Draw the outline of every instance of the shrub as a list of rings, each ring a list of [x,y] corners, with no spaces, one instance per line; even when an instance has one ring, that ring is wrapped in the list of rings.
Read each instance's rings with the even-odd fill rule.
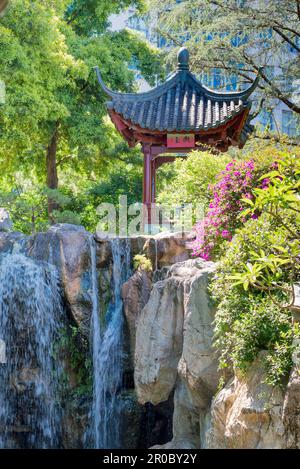
[[[227,243],[227,248],[226,252],[217,265],[217,270],[212,285],[213,296],[218,303],[215,322],[215,344],[220,354],[220,368],[233,367],[245,372],[261,350],[267,350],[265,361],[268,384],[279,384],[282,378],[288,374],[292,365],[293,339],[299,336],[299,327],[292,322],[292,315],[289,309],[283,309],[273,303],[266,291],[259,291],[251,287],[247,291],[231,277],[234,272],[243,271],[245,265],[251,257],[251,252],[258,252],[262,249],[269,253],[274,245],[281,246],[285,244],[286,240],[284,228],[278,227],[275,221],[268,214],[264,214],[257,220],[249,220],[243,228],[239,229],[231,243]],[[273,293],[280,304],[283,299],[283,293],[279,289]],[[286,272],[286,280],[288,277],[288,272]]]
[[[282,244],[270,243],[267,249],[251,250],[248,262],[243,265],[242,272],[235,273],[232,277],[247,290],[251,286],[260,291],[266,292],[276,305],[286,309],[294,306],[295,293],[294,285],[300,276],[299,256],[300,252],[300,200],[299,196],[300,178],[300,159],[293,154],[277,162],[273,171],[262,176],[263,183],[269,181],[264,188],[253,188],[253,200],[249,199],[244,200],[249,207],[242,213],[242,217],[258,212],[268,214],[273,223],[275,232],[282,231],[284,239]],[[272,294],[278,291],[285,297],[285,302],[278,303]]]
[[[171,180],[169,175],[164,178],[158,177],[158,196],[157,201],[162,204],[174,206],[179,206],[183,203],[201,203],[207,208],[212,194],[210,186],[215,182],[217,176],[225,167],[229,163],[231,158],[228,154],[217,155],[207,151],[203,152],[199,151],[194,151],[189,156],[184,159],[177,159],[173,165],[164,165],[160,170],[163,176],[171,171],[173,176]],[[163,186],[159,188],[159,181],[163,178]]]
[[[211,191],[207,190],[207,195],[211,197],[205,219],[198,222],[195,227],[197,237],[194,247],[194,255],[200,256],[206,259],[215,258],[222,253],[224,242],[230,240],[238,228],[242,226],[245,221],[251,217],[255,218],[261,212],[261,207],[256,206],[254,211],[245,213],[240,217],[241,213],[254,198],[251,190],[255,187],[265,190],[268,186],[272,178],[265,177],[260,181],[261,176],[268,171],[276,169],[276,162],[286,162],[290,160],[291,156],[291,148],[284,141],[276,143],[272,141],[266,144],[265,142],[260,140],[256,141],[252,139],[248,144],[240,155],[240,159],[233,159],[215,178],[216,181]],[[294,146],[293,152],[299,153],[300,149]]]
[[[133,260],[134,268],[136,270],[140,269],[149,272],[153,271],[152,270],[152,264],[150,259],[149,259],[144,255],[136,254]]]
[[[243,161],[232,160],[218,176],[218,180],[213,189],[213,198],[211,202],[206,216],[204,220],[197,223],[195,228],[196,232],[196,240],[194,244],[194,254],[202,257],[207,260],[216,257],[225,239],[231,241],[236,229],[242,225],[246,218],[242,219],[238,217],[241,212],[246,207],[246,203],[242,199],[252,198],[252,190],[258,182],[259,178],[262,173],[262,168],[256,168],[253,160]],[[251,216],[255,217],[257,215],[253,214]]]

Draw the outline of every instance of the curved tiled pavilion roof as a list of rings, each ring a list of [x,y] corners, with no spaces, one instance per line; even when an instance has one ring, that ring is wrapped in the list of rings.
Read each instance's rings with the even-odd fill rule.
[[[247,90],[236,92],[218,92],[204,86],[189,70],[189,55],[187,49],[182,48],[178,55],[178,64],[177,71],[170,76],[164,83],[145,93],[121,93],[110,90],[103,81],[97,66],[96,70],[99,82],[104,91],[110,99],[107,103],[108,112],[117,114],[130,123],[148,131],[172,133],[170,132],[189,132],[196,133],[218,128],[229,122],[245,111],[249,112],[251,105],[248,98],[257,86],[258,77]],[[241,133],[241,138],[246,138],[251,129],[250,123],[246,121]]]
[[[187,49],[183,48],[179,51],[177,71],[170,76],[164,83],[145,93],[121,93],[110,90],[105,84],[97,66],[96,70],[99,82],[104,92],[109,98],[107,105],[108,112],[117,129],[131,147],[141,142],[144,156],[143,201],[146,212],[144,212],[144,226],[150,226],[153,220],[152,213],[152,205],[155,201],[156,193],[156,171],[162,164],[174,161],[177,155],[183,155],[199,147],[202,149],[213,148],[217,151],[226,151],[231,144],[242,148],[253,127],[250,123],[251,119],[250,112],[251,104],[249,97],[257,85],[257,78],[247,90],[236,92],[218,92],[204,86],[189,70],[189,54]]]

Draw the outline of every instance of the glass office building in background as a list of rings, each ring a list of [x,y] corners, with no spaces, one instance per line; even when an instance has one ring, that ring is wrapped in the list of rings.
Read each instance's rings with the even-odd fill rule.
[[[273,132],[281,132],[286,134],[291,137],[299,136],[299,120],[298,116],[279,100],[275,99],[268,103],[268,108],[263,108],[257,117],[254,121],[262,130],[267,129]],[[166,39],[156,33],[152,23],[151,18],[138,16],[132,7],[124,14],[114,18],[112,22],[115,30],[118,24],[139,32],[143,34],[148,41],[160,48],[164,48],[168,47]],[[238,76],[232,75],[228,81],[222,74],[222,70],[215,68],[209,73],[204,73],[198,76],[203,84],[214,89],[224,89],[228,91],[234,91],[238,90]],[[264,67],[268,77],[271,79],[280,74],[280,65],[275,63]],[[149,86],[137,71],[137,78],[141,92],[149,89]],[[284,91],[289,92],[296,86],[290,78],[286,78],[284,85]],[[288,45],[285,45],[287,54],[296,55],[297,51]],[[272,34],[272,31],[267,30],[265,34]],[[263,46],[264,37],[262,37],[262,48]]]

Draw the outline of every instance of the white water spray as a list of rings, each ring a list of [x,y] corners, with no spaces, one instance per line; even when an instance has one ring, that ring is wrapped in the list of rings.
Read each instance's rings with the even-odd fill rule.
[[[4,341],[6,346],[6,363],[0,365],[0,448],[54,448],[60,445],[60,430],[61,416],[57,393],[59,385],[60,366],[59,361],[55,359],[52,352],[62,323],[63,313],[58,273],[54,267],[44,262],[37,262],[19,253],[14,253],[0,256],[0,339]]]
[[[105,316],[105,325],[101,331],[98,296],[98,278],[96,266],[96,250],[95,241],[91,240],[92,279],[93,289],[93,312],[92,317],[93,351],[94,387],[93,398],[93,432],[95,448],[112,449],[120,447],[120,417],[121,405],[117,395],[122,385],[123,319],[121,292],[122,284],[129,278],[130,270],[130,240],[113,239],[111,243],[113,266],[113,297]]]

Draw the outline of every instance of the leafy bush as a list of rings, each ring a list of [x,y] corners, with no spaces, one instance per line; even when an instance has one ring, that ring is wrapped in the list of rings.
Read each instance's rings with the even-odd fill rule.
[[[245,372],[261,350],[268,350],[265,360],[268,384],[277,384],[290,370],[292,363],[291,359],[294,348],[293,338],[300,335],[297,324],[293,324],[290,310],[281,308],[273,303],[266,292],[250,288],[246,290],[232,278],[233,272],[242,271],[249,260],[251,253],[262,249],[267,253],[274,244],[283,246],[285,242],[285,233],[283,229],[278,228],[269,215],[263,215],[257,220],[249,220],[237,233],[231,243],[227,243],[226,252],[217,265],[217,270],[212,286],[213,295],[218,303],[215,324],[215,345],[220,353],[220,368],[231,366]],[[282,291],[278,290],[274,294],[279,303],[284,299]]]
[[[276,163],[276,169],[262,176],[260,182],[268,180],[264,188],[253,188],[253,199],[244,200],[250,207],[241,214],[241,218],[260,211],[259,219],[250,219],[236,233],[231,242],[225,242],[226,251],[218,264],[212,288],[213,294],[218,303],[216,318],[215,343],[220,352],[220,367],[232,366],[245,372],[260,350],[267,350],[265,361],[267,373],[267,382],[272,385],[277,384],[288,374],[292,365],[292,354],[296,346],[294,339],[300,337],[299,324],[292,321],[292,312],[296,307],[293,303],[293,286],[300,279],[299,258],[300,254],[299,209],[299,158],[289,155]]]
[[[295,299],[294,283],[299,279],[300,275],[299,257],[300,253],[300,197],[299,193],[300,183],[300,159],[293,154],[276,163],[276,169],[262,176],[263,183],[267,181],[267,185],[262,189],[257,187],[253,191],[253,200],[249,199],[244,200],[250,207],[240,215],[244,216],[258,212],[268,214],[274,224],[275,233],[281,230],[284,235],[284,242],[280,244],[270,244],[266,250],[250,251],[250,258],[242,272],[234,274],[232,278],[237,280],[237,284],[242,284],[245,290],[252,286],[260,291],[266,292],[276,305],[277,303],[272,293],[278,290],[287,297],[287,304],[280,303],[279,307],[286,308],[292,307]]]
[[[139,269],[144,270],[148,272],[150,272],[153,270],[151,260],[149,259],[144,255],[136,254],[133,260],[134,268],[135,270]]]
[[[194,244],[194,255],[198,255],[207,260],[214,257],[220,253],[220,248],[224,240],[231,240],[236,229],[243,225],[246,215],[243,220],[237,217],[246,206],[244,199],[253,198],[251,192],[262,173],[262,168],[256,168],[254,160],[243,161],[232,160],[218,176],[217,181],[213,188],[213,198],[211,202],[206,216],[204,220],[197,223],[195,228],[196,234],[196,240]]]
[[[162,174],[163,178],[162,188],[158,186],[158,202],[162,204],[174,206],[179,206],[183,203],[201,203],[208,207],[211,196],[211,191],[210,186],[216,181],[216,177],[225,167],[229,163],[231,158],[228,154],[216,155],[209,152],[194,151],[189,156],[184,159],[177,159],[173,165],[165,165],[159,170]],[[158,176],[158,182],[161,179]]]
[[[50,225],[47,210],[47,197],[50,196],[52,200],[56,202],[60,208],[52,213],[52,223],[63,223],[80,224],[80,217],[67,207],[71,204],[71,198],[59,190],[51,190],[41,186],[37,187],[29,183],[16,185],[13,189],[6,191],[0,191],[0,205],[8,210],[12,220],[14,229],[22,232],[26,234],[32,234],[38,231],[44,231],[48,229]]]
[[[37,189],[32,186],[24,188],[18,185],[11,189],[1,190],[0,193],[0,206],[7,209],[13,222],[13,226],[16,231],[20,231],[26,234],[31,234],[37,231],[43,231],[48,228],[47,205],[47,199],[43,189]]]
[[[245,213],[241,218],[241,213],[247,206],[247,202],[253,198],[252,189],[257,186],[265,190],[268,186],[270,181],[267,177],[260,181],[261,176],[268,171],[276,168],[276,161],[284,161],[288,160],[291,154],[291,149],[284,141],[267,143],[263,141],[250,140],[243,151],[236,155],[236,159],[231,160],[222,171],[213,178],[212,183],[216,182],[210,190],[210,186],[207,187],[206,197],[208,198],[209,204],[205,219],[198,222],[195,227],[197,237],[194,247],[194,254],[202,257],[206,259],[215,258],[222,253],[222,247],[225,241],[231,239],[235,232],[248,218],[257,216],[260,212],[259,207],[256,207],[256,211]],[[300,148],[296,147],[292,151],[299,152]]]

